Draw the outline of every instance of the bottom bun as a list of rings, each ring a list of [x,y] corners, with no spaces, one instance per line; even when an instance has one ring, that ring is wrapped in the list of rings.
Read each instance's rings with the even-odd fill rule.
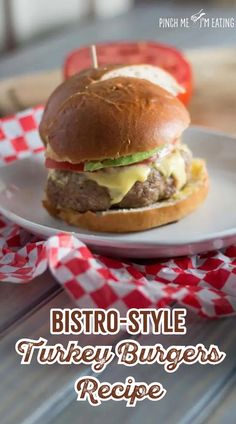
[[[70,224],[81,228],[99,232],[111,232],[115,233],[140,231],[160,226],[177,221],[193,211],[203,202],[207,195],[208,191],[208,176],[204,161],[196,159],[192,165],[192,177],[186,186],[179,192],[170,199],[166,201],[158,202],[147,207],[131,209],[117,209],[100,212],[93,212],[89,211],[82,213],[69,209],[62,208],[60,209],[55,209],[48,200],[43,201],[44,206],[52,216],[59,218]]]

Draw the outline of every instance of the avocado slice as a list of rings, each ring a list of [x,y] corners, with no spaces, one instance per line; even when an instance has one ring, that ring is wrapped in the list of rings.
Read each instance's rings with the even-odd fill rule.
[[[106,159],[102,161],[94,161],[86,162],[85,165],[84,170],[87,171],[92,172],[103,168],[112,167],[124,166],[143,161],[143,160],[147,159],[163,149],[166,145],[162,145],[157,148],[144,152],[140,152],[135,154],[121,157],[114,159]]]

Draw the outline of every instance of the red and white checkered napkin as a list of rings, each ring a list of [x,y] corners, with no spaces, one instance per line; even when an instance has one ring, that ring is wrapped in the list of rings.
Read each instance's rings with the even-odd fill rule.
[[[35,277],[41,274],[48,268],[59,283],[66,288],[79,307],[98,307],[102,308],[115,307],[123,313],[130,307],[164,307],[175,301],[182,305],[189,307],[199,314],[206,317],[217,317],[236,314],[236,246],[232,246],[224,250],[203,255],[166,260],[156,260],[155,263],[144,265],[106,258],[98,255],[93,255],[85,245],[70,234],[59,234],[50,238],[46,241],[41,241],[0,215],[0,280],[18,283],[29,282]],[[42,107],[37,107],[10,117],[5,118],[0,121],[0,162],[4,164],[43,150],[37,131],[37,126],[41,117]]]

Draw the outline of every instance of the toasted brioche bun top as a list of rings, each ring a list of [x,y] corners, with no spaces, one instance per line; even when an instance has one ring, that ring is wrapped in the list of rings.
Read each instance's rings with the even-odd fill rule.
[[[47,147],[48,156],[58,161],[67,161],[73,163],[77,163],[88,160],[97,160],[109,158],[115,158],[154,149],[160,145],[174,143],[188,125],[190,120],[188,112],[182,103],[174,96],[159,86],[147,80],[133,77],[117,77],[109,79],[100,80],[103,75],[115,67],[108,67],[97,69],[90,69],[82,72],[63,82],[52,94],[47,103],[40,126],[40,135]]]

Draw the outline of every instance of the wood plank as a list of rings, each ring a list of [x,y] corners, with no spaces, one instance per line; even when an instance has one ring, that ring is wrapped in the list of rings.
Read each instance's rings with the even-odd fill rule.
[[[211,343],[215,343],[229,355],[224,363],[214,367],[195,365],[190,367],[186,366],[181,368],[174,374],[167,374],[158,365],[138,366],[129,369],[114,363],[99,377],[100,381],[107,381],[111,382],[124,381],[127,376],[131,375],[135,377],[136,381],[160,381],[167,390],[167,396],[158,403],[147,401],[139,402],[135,408],[126,408],[123,402],[105,402],[97,408],[92,407],[86,402],[72,402],[61,412],[59,416],[50,421],[50,424],[58,424],[84,422],[109,424],[111,420],[115,424],[122,422],[132,424],[155,423],[153,422],[172,424],[201,424],[205,419],[208,424],[208,419],[215,407],[215,401],[219,403],[232,376],[236,371],[236,365],[235,350],[236,336],[232,327],[234,323],[233,319],[212,322],[204,321],[193,316],[189,318],[188,334],[184,336],[172,337],[146,336],[139,339],[141,344],[153,344],[160,342],[167,346],[174,344],[194,344],[201,342],[207,346]],[[224,421],[212,421],[212,424],[216,422],[220,424]]]
[[[40,307],[44,302],[44,301],[52,296],[57,292],[61,290],[60,286],[51,275],[48,271],[44,274],[34,279],[34,281],[26,284],[15,284],[0,282],[0,337],[4,335],[5,332],[10,330],[10,327],[20,320],[24,315],[28,314],[33,310]]]
[[[235,424],[236,420],[236,408],[235,404],[236,394],[236,372],[233,385],[229,389],[225,395],[224,399],[222,399],[220,403],[217,405],[215,410],[204,424],[220,424],[224,423],[231,424]]]
[[[32,364],[26,366],[20,364],[20,358],[15,351],[15,344],[19,339],[24,337],[37,339],[40,337],[45,337],[52,343],[60,342],[66,345],[69,340],[78,338],[67,336],[50,336],[49,331],[49,320],[50,308],[56,307],[61,308],[71,308],[75,306],[65,292],[61,292],[55,297],[33,312],[24,319],[0,340],[0,355],[1,359],[0,366],[0,418],[1,424],[32,423],[46,423],[46,417],[52,417],[71,401],[76,397],[73,388],[74,380],[86,370],[86,373],[91,373],[90,368],[83,366],[63,366],[59,365],[47,366],[41,366],[34,361]],[[93,336],[79,336],[80,345],[89,344],[112,344],[115,338],[117,340],[122,336],[116,335],[114,336],[97,336],[98,339]]]
[[[190,112],[193,124],[201,125],[205,126],[236,135],[236,123],[235,119],[236,99],[236,48],[224,48],[222,49],[205,49],[187,50],[186,54],[193,66],[195,86],[193,97],[190,106]]]
[[[31,107],[45,102],[45,100],[54,89],[62,80],[62,76],[61,71],[57,70],[43,73],[20,76],[0,81],[0,114],[4,115],[5,114],[11,113]]]
[[[233,319],[217,321],[206,321],[193,316],[189,316],[187,336],[170,337],[166,336],[157,337],[151,336],[140,337],[140,342],[144,344],[153,344],[159,342],[167,346],[171,344],[194,344],[201,342],[206,344],[215,343],[228,354],[226,361],[217,367],[201,366],[186,367],[180,368],[174,375],[165,373],[161,367],[156,365],[144,366],[137,366],[133,369],[111,364],[99,377],[101,381],[113,381],[124,380],[127,375],[133,375],[137,381],[160,381],[168,391],[167,397],[159,403],[145,401],[137,405],[135,409],[125,408],[124,404],[110,401],[97,408],[90,407],[87,402],[76,402],[73,387],[74,381],[81,375],[92,373],[90,368],[75,366],[41,366],[35,363],[28,366],[20,366],[19,358],[14,351],[14,346],[17,340],[22,337],[45,337],[52,341],[52,336],[48,335],[49,317],[49,311],[51,307],[70,307],[75,306],[63,291],[39,310],[31,314],[0,341],[0,355],[1,359],[0,368],[0,408],[1,424],[14,424],[18,422],[26,424],[52,423],[59,424],[79,422],[88,422],[92,424],[98,422],[110,423],[110,416],[114,417],[113,423],[127,422],[139,424],[148,418],[150,422],[154,422],[157,412],[160,422],[173,424],[192,423],[199,424],[198,416],[202,410],[206,410],[208,415],[212,409],[212,400],[216,395],[220,398],[236,367],[235,348],[236,336]],[[118,337],[108,337],[79,336],[80,344],[113,344]],[[74,338],[70,336],[53,336],[53,343],[59,341],[63,343]],[[77,421],[80,416],[82,421]]]

